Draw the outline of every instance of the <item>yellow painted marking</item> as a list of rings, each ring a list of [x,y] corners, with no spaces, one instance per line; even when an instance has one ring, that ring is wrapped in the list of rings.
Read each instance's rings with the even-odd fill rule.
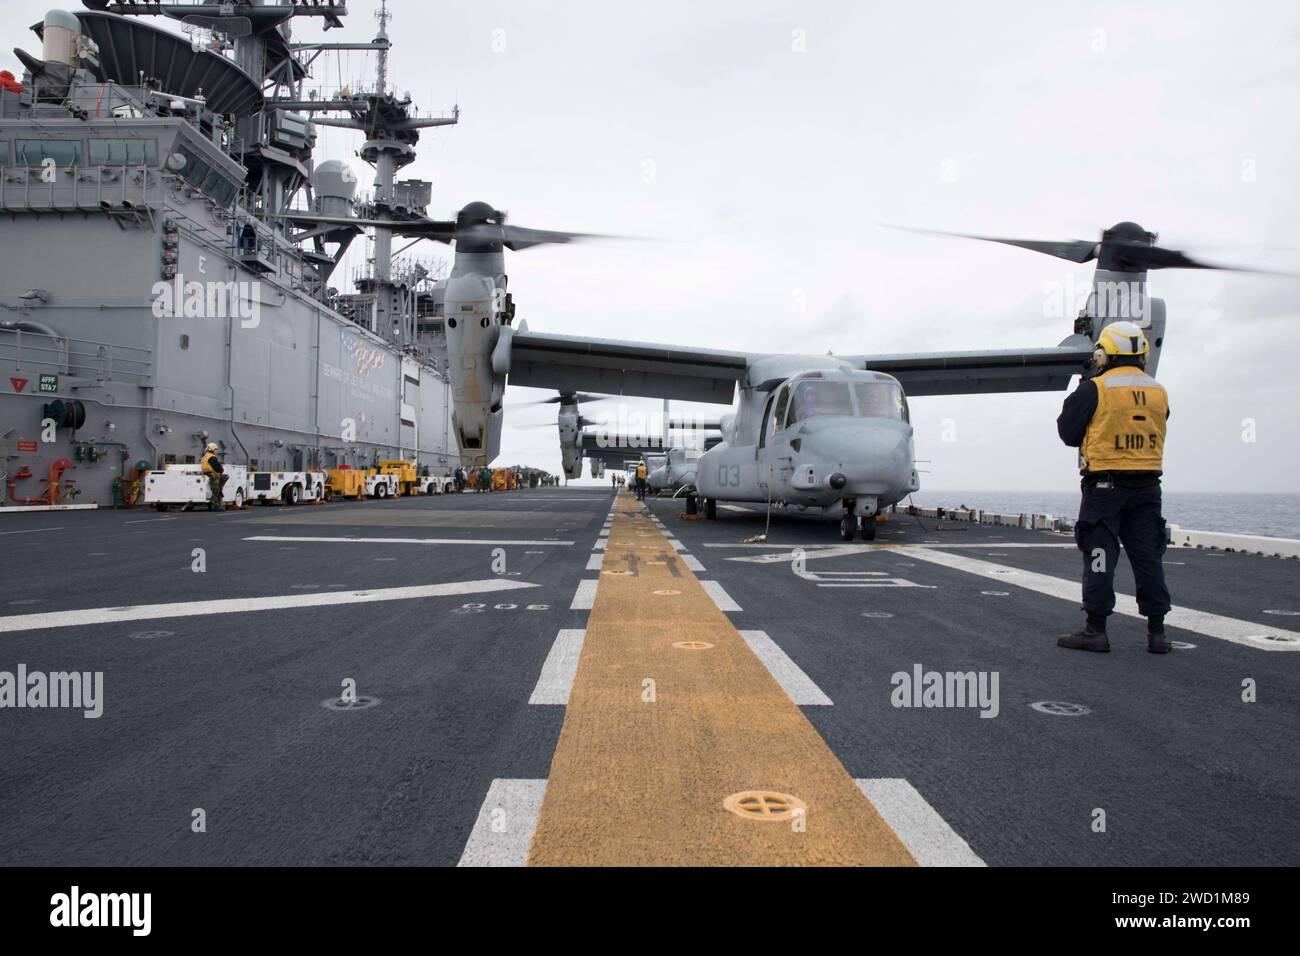
[[[640,567],[636,576],[601,577],[529,855],[529,865],[915,865],[914,859],[816,731],[685,566],[675,560],[676,577],[666,564]],[[796,797],[807,809],[794,820],[756,823],[727,810],[723,800],[747,791]],[[636,532],[649,525],[638,502],[619,499],[606,553],[613,564],[635,551]],[[714,645],[707,653],[681,653],[673,644],[698,641]],[[654,592],[680,590],[669,602]]]

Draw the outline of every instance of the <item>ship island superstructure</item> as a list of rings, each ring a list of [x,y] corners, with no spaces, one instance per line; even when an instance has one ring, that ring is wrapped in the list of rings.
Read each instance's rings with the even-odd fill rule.
[[[0,439],[5,505],[25,501],[110,503],[133,474],[197,460],[208,443],[218,444],[226,461],[257,470],[367,468],[389,459],[412,460],[425,474],[448,475],[460,459],[453,428],[439,269],[432,263],[394,257],[391,231],[372,223],[391,216],[422,215],[432,196],[429,181],[395,178],[414,159],[421,130],[456,123],[458,113],[423,114],[387,87],[388,11],[382,4],[375,39],[361,42],[297,42],[290,27],[300,17],[341,28],[346,2],[87,2],[85,11],[52,10],[33,30],[43,42],[40,57],[16,49],[24,75],[0,86]],[[367,51],[378,62],[373,89],[307,87],[315,59],[338,51]],[[375,170],[374,192],[358,197],[352,166],[338,159],[313,160],[318,125],[358,130],[364,137],[357,154]],[[352,291],[339,291],[347,249],[369,231],[373,254],[355,271]],[[287,219],[293,210],[369,221],[371,226],[331,223],[299,231]],[[153,26],[142,15],[180,21],[182,34]]]

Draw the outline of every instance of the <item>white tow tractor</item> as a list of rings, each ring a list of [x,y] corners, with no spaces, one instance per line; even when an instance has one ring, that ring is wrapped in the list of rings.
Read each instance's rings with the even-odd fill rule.
[[[263,505],[275,500],[287,505],[327,500],[328,492],[325,473],[321,471],[301,471],[271,472],[260,471],[252,473],[249,499]]]
[[[143,501],[147,504],[152,504],[158,511],[166,511],[169,507],[176,506],[189,510],[198,505],[206,506],[210,498],[210,485],[199,464],[169,464],[161,471],[148,471],[144,478]],[[225,465],[222,470],[228,479],[223,489],[223,504],[241,508],[248,499],[249,486],[247,469],[243,466]]]
[[[454,484],[454,479],[450,477],[426,475],[418,477],[416,483],[416,493],[423,495],[445,494]]]
[[[398,496],[400,489],[397,475],[381,473],[379,474],[368,474],[365,479],[365,496],[383,499]]]

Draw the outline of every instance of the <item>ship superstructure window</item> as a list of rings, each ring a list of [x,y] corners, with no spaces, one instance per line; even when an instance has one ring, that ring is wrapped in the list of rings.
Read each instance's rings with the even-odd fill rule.
[[[155,139],[92,139],[89,143],[89,156],[91,165],[157,165],[157,144]]]
[[[234,197],[237,187],[230,181],[216,171],[212,171],[205,179],[201,187],[204,192],[221,205],[228,206]]]
[[[47,159],[52,159],[59,166],[74,166],[79,164],[81,159],[81,142],[60,140],[31,140],[21,139],[15,141],[16,164],[20,166],[40,166]]]
[[[184,144],[177,144],[175,151],[185,159],[184,165],[177,171],[186,182],[202,191],[221,205],[229,205],[237,190],[237,186]]]

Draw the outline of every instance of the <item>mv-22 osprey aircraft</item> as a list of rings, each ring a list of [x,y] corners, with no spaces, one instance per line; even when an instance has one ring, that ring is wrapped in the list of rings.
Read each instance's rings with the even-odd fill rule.
[[[963,236],[1017,246],[1079,263],[1097,260],[1091,292],[1069,335],[1056,347],[879,355],[826,355],[757,354],[503,330],[496,347],[514,385],[723,403],[731,401],[736,385],[740,396],[734,412],[721,418],[722,441],[705,451],[697,461],[694,496],[702,500],[706,518],[715,519],[718,501],[774,502],[839,518],[842,539],[874,539],[878,512],[920,488],[906,397],[1063,389],[1075,374],[1091,374],[1095,343],[1105,325],[1118,320],[1133,321],[1145,330],[1151,349],[1146,369],[1155,374],[1164,342],[1167,312],[1163,300],[1147,297],[1147,271],[1164,268],[1225,269],[1156,245],[1156,235],[1129,221],[1104,230],[1099,241],[1045,241]],[[508,356],[500,343],[509,340]]]
[[[514,306],[507,290],[503,251],[597,237],[590,234],[534,230],[506,224],[504,214],[479,201],[464,207],[453,222],[423,218],[339,221],[381,227],[398,235],[456,243],[456,255],[444,298],[455,430],[465,465],[487,464],[498,455],[505,383],[560,391],[561,417],[562,448],[586,447],[577,405],[579,392],[731,404],[739,387],[735,410],[721,419],[722,440],[701,454],[688,510],[702,502],[706,519],[716,519],[718,501],[774,503],[840,518],[841,538],[875,538],[875,515],[920,488],[906,396],[1062,390],[1076,374],[1089,374],[1095,342],[1106,323],[1131,320],[1144,329],[1152,346],[1146,368],[1155,373],[1167,325],[1164,301],[1146,295],[1147,272],[1163,268],[1226,269],[1156,245],[1156,235],[1129,221],[1104,230],[1099,241],[1044,241],[965,236],[1019,247],[1079,263],[1096,260],[1091,294],[1067,337],[1052,348],[820,356],[729,351],[534,332],[513,326]],[[566,466],[581,465],[581,455],[566,455]],[[329,217],[293,216],[324,225]]]

